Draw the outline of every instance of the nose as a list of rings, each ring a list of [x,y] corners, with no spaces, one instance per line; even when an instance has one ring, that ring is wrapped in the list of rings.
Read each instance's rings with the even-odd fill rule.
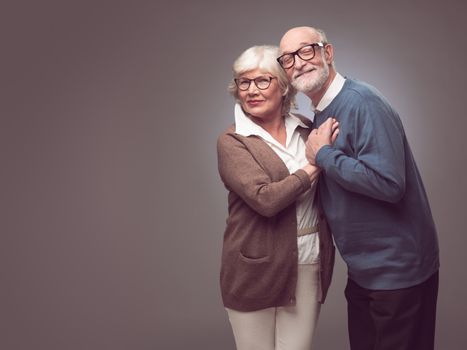
[[[294,64],[294,66],[293,67],[298,70],[299,70],[305,65],[307,61],[302,60],[297,54],[295,57]]]
[[[257,94],[259,89],[257,87],[255,83],[253,82],[255,81],[251,81],[247,91],[249,93],[247,94],[253,95]]]

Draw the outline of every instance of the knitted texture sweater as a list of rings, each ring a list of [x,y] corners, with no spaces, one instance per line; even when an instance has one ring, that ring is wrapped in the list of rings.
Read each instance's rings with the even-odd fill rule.
[[[339,133],[335,144],[320,148],[315,161],[324,171],[319,182],[319,191],[325,214],[332,231],[336,245],[348,267],[349,278],[364,288],[377,290],[405,288],[421,283],[439,268],[438,246],[437,235],[426,193],[399,116],[382,95],[374,88],[362,82],[347,79],[341,91],[325,109],[315,115],[314,123],[317,128],[329,117],[335,117],[339,122]]]

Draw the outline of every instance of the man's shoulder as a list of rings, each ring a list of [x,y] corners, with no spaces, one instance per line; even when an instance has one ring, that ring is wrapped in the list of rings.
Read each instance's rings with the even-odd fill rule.
[[[344,93],[356,95],[362,97],[362,98],[376,96],[381,96],[381,93],[373,86],[363,81],[358,80],[350,78],[347,78],[343,90],[342,90]]]
[[[349,107],[349,108],[353,108],[364,105],[375,105],[385,106],[389,107],[389,103],[382,93],[377,89],[373,86],[365,82],[361,81],[355,79],[347,78],[344,86],[340,94],[341,104],[343,103]]]

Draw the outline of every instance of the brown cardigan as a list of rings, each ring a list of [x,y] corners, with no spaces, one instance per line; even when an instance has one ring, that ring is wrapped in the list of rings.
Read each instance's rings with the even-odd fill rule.
[[[220,176],[228,191],[228,216],[223,245],[220,282],[223,302],[225,307],[241,311],[252,311],[267,308],[294,304],[298,261],[296,209],[295,204],[296,198],[310,187],[311,183],[305,171],[300,169],[291,174],[281,159],[262,139],[256,136],[245,137],[235,133],[233,125],[217,138],[218,164]],[[318,302],[324,302],[332,277],[335,250],[330,231],[319,205],[320,270],[321,294]],[[306,138],[310,130],[299,127],[302,137]],[[311,126],[309,119],[301,118],[305,123]]]

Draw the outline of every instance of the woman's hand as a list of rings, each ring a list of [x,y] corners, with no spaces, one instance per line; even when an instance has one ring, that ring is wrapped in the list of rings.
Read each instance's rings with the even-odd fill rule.
[[[337,137],[339,132],[339,127],[338,129],[339,123],[335,118],[332,118],[332,124],[331,131],[332,129],[331,141],[332,145],[334,143]]]
[[[314,165],[308,164],[302,168],[308,175],[310,179],[310,181],[314,181],[318,176],[321,170],[320,168]]]

